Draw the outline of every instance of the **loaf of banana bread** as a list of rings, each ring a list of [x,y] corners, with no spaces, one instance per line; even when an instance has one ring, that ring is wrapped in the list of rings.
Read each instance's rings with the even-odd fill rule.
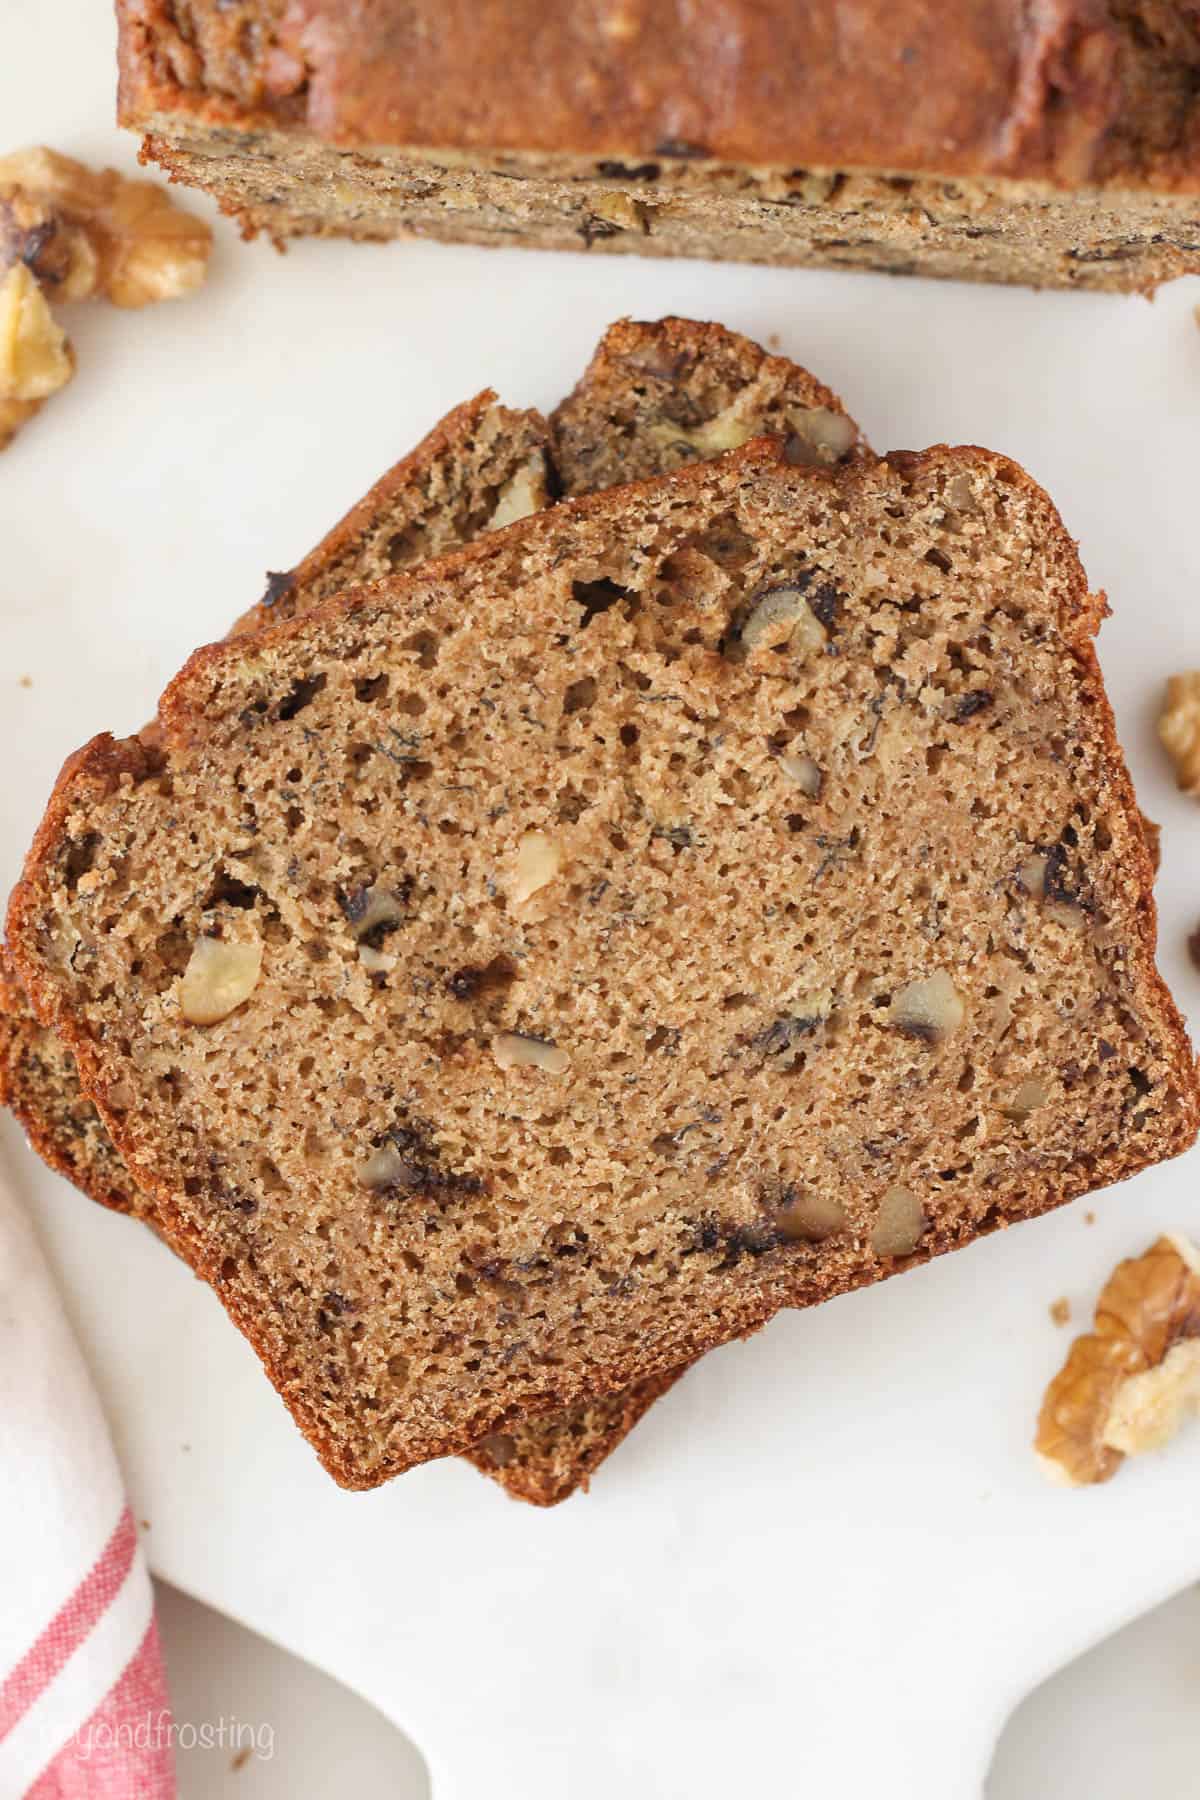
[[[9,911],[9,948],[42,1022],[66,1037],[124,1160],[154,1197],[160,1226],[222,1298],[336,1479],[361,1487],[534,1416],[671,1370],[773,1314],[869,1282],[1176,1153],[1195,1137],[1198,1099],[1192,1053],[1155,967],[1151,871],[1090,641],[1102,612],[1052,504],[1015,464],[982,451],[941,449],[830,469],[790,466],[777,439],[641,484],[566,503],[274,629],[199,653],[163,697],[160,744],[97,738],[66,765]]]
[[[1149,292],[1168,276],[1200,269],[1200,16],[1193,0],[889,0],[797,5],[791,0],[604,0],[290,0],[120,0],[120,119],[144,136],[144,154],[179,179],[210,191],[250,234],[416,235],[476,243],[730,259]]]
[[[690,441],[699,433],[708,453],[766,432],[784,435],[792,457],[826,461],[869,454],[837,398],[800,367],[717,325],[669,318],[651,324],[622,320],[606,333],[585,376],[547,428],[536,413],[514,413],[485,392],[445,418],[411,455],[395,465],[295,569],[269,576],[265,596],[234,627],[236,634],[306,611],[345,585],[378,579],[546,503],[551,492],[616,480],[624,469],[643,475],[704,452]],[[20,1117],[38,1154],[102,1204],[149,1217],[152,1202],[133,1183],[78,1079],[74,1058],[61,1040],[38,1024],[0,950],[0,1100]],[[588,1477],[674,1377],[670,1373],[541,1419],[515,1422],[468,1454],[519,1498],[547,1505],[566,1497]]]

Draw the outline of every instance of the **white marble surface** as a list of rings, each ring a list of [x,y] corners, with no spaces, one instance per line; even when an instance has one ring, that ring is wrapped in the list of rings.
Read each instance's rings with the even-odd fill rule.
[[[593,1493],[547,1515],[511,1505],[461,1463],[428,1466],[371,1495],[342,1495],[323,1476],[215,1302],[146,1233],[90,1207],[33,1163],[5,1121],[0,1146],[35,1214],[106,1399],[158,1572],[354,1686],[421,1745],[441,1800],[481,1793],[591,1800],[621,1787],[708,1800],[738,1783],[961,1800],[980,1790],[1000,1723],[1034,1682],[1200,1574],[1195,1504],[1200,1432],[1093,1494],[1048,1489],[1028,1454],[1037,1399],[1064,1346],[1046,1307],[1061,1292],[1089,1302],[1112,1263],[1165,1228],[1200,1229],[1195,1156],[879,1289],[778,1321],[754,1341],[714,1354],[657,1407],[597,1480]],[[191,302],[133,318],[96,307],[72,319],[80,375],[4,458],[0,481],[4,574],[0,597],[0,889],[12,880],[62,755],[97,729],[135,727],[194,643],[215,636],[258,591],[264,567],[286,567],[441,411],[489,381],[514,402],[548,404],[569,385],[602,326],[623,312],[714,315],[803,359],[843,392],[877,445],[979,440],[1014,454],[1051,488],[1114,608],[1100,651],[1143,804],[1166,827],[1160,897],[1164,971],[1187,1009],[1200,1001],[1183,943],[1197,912],[1195,807],[1175,796],[1152,734],[1155,697],[1169,670],[1200,665],[1200,536],[1193,521],[1200,459],[1200,283],[1178,284],[1156,302],[985,290],[868,278],[405,245],[376,249],[310,243],[281,258],[222,227],[209,290]],[[0,99],[6,133],[133,166],[133,146],[111,129],[111,16],[93,0],[9,0]]]
[[[181,1748],[177,1755],[181,1800],[288,1800],[336,1792],[353,1792],[358,1800],[428,1800],[429,1774],[412,1745],[359,1697],[234,1623],[159,1583],[160,1618],[177,1721],[197,1727],[224,1719],[246,1755],[236,1763],[230,1746]],[[1192,1587],[1114,1635],[1035,1690],[1016,1710],[1001,1735],[987,1783],[986,1800],[1185,1800],[1194,1792],[1200,1756],[1200,1588]]]

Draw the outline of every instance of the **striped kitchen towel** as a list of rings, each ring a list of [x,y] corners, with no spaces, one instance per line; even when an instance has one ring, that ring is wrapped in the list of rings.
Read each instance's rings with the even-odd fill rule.
[[[34,1235],[0,1174],[0,1800],[173,1800],[175,1793],[170,1714],[153,1613],[152,1588],[103,1414]]]

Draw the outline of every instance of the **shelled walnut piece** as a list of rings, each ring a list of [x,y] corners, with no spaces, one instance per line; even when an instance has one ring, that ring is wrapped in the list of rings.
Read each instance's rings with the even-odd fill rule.
[[[74,372],[74,355],[48,303],[103,297],[122,307],[136,307],[192,292],[203,280],[212,244],[209,226],[178,208],[162,189],[152,183],[128,180],[112,169],[97,173],[51,150],[37,147],[0,158],[0,451],[51,395],[65,384]]]
[[[1189,1411],[1200,1409],[1200,1252],[1184,1238],[1163,1235],[1143,1256],[1120,1263],[1103,1289],[1096,1307],[1094,1331],[1075,1340],[1061,1370],[1048,1387],[1039,1418],[1035,1447],[1054,1478],[1072,1485],[1089,1485],[1110,1479],[1126,1456],[1165,1446]]]
[[[135,308],[192,293],[204,280],[213,237],[207,223],[182,210],[158,184],[126,178],[111,168],[98,172],[42,146],[0,157],[0,257],[7,263],[24,262],[51,297],[66,301],[102,296],[120,307]]]
[[[0,278],[0,449],[4,448],[22,424],[38,411],[46,398],[69,381],[74,371],[74,359],[64,334],[57,325],[36,280],[25,265],[17,263]]]
[[[1184,792],[1200,798],[1200,672],[1194,671],[1170,677],[1158,723],[1159,738],[1174,762],[1177,785]]]

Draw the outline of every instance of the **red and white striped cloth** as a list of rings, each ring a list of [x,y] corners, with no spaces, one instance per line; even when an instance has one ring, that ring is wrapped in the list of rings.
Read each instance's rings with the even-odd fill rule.
[[[33,1233],[0,1176],[0,1800],[175,1800],[169,1705],[155,1625],[151,1584],[101,1408]]]

